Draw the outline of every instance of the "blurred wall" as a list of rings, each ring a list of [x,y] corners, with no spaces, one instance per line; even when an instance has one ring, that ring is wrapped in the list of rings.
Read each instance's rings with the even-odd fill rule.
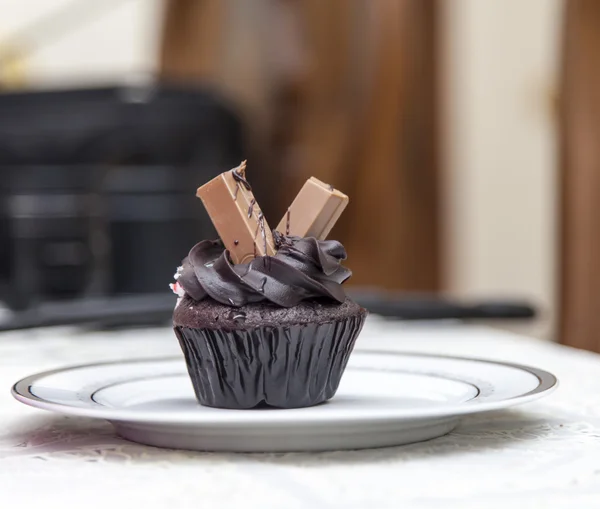
[[[139,74],[152,73],[156,68],[156,56],[160,39],[160,24],[162,20],[162,0],[103,0],[97,3],[83,0],[0,0],[0,54],[4,51],[16,52],[25,58],[19,60],[27,85],[38,86],[61,84],[81,84],[99,82],[122,81]],[[7,48],[8,41],[14,42]]]
[[[454,0],[440,3],[444,30],[441,38],[445,80],[442,87],[445,178],[446,286],[451,293],[468,296],[522,295],[531,298],[542,306],[546,314],[534,333],[543,337],[552,337],[554,330],[556,251],[556,174],[557,158],[554,108],[562,10],[562,0]]]

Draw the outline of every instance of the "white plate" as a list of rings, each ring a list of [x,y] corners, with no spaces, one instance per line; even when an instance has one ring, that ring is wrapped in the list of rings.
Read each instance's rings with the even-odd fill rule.
[[[450,432],[458,423],[461,415],[501,409],[536,399],[550,392],[557,384],[556,378],[548,372],[519,365],[472,359],[379,351],[356,350],[352,355],[338,392],[332,400],[316,407],[297,409],[224,410],[202,407],[196,402],[183,360],[179,358],[140,360],[79,366],[46,372],[28,377],[16,383],[12,392],[16,399],[28,405],[65,414],[111,420],[120,436],[133,441],[163,447],[217,451],[287,451],[351,449],[397,445],[430,439]]]

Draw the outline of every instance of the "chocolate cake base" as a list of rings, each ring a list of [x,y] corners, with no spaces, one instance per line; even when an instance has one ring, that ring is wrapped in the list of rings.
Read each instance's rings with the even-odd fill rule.
[[[183,351],[194,390],[201,405],[221,408],[246,409],[264,405],[281,408],[292,408],[312,406],[330,399],[336,392],[353,347],[366,317],[367,311],[348,299],[343,305],[316,301],[306,301],[294,308],[286,309],[262,303],[233,308],[209,300],[198,302],[185,297],[176,309],[174,315],[174,330]]]
[[[194,328],[214,328],[230,330],[244,329],[269,325],[273,326],[307,324],[318,322],[341,320],[359,314],[366,314],[366,311],[350,299],[341,304],[327,299],[315,299],[303,301],[298,305],[291,308],[286,308],[265,302],[250,304],[240,307],[232,307],[221,304],[211,299],[206,299],[198,302],[185,295],[174,311],[173,320],[173,325]]]

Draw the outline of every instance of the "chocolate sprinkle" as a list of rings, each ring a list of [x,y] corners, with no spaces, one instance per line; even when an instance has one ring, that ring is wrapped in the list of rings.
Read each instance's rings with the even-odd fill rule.
[[[246,318],[246,313],[242,311],[236,310],[237,311],[232,311],[228,314],[227,318],[234,321],[234,323],[239,324],[245,322]]]
[[[253,240],[256,240],[256,238],[258,235],[258,234],[260,227],[260,222],[261,221],[257,222],[257,226],[256,230],[254,234]],[[257,256],[257,246],[255,241],[254,243],[254,258],[258,257]]]
[[[248,218],[251,218],[252,216],[253,209],[255,204],[256,204],[256,200],[253,198],[250,203],[249,205],[248,212]]]
[[[243,185],[248,191],[252,190],[251,186],[245,178],[245,173],[244,175],[240,172],[245,171],[245,160],[240,166],[241,171],[238,171],[238,168],[231,170],[233,177],[237,184],[236,189],[234,193],[234,200],[237,200],[237,196],[241,185]]]
[[[236,170],[238,169],[233,169],[232,172],[233,177],[235,181],[239,184],[243,185],[247,190],[251,191],[252,189],[250,185],[246,179]]]
[[[263,237],[264,250],[266,253],[267,249],[267,245],[266,236],[265,225],[264,216],[261,210],[258,215],[258,223],[261,231],[262,239]]]

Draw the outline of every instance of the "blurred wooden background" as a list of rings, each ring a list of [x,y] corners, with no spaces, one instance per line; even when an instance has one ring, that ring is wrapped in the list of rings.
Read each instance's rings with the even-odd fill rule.
[[[406,290],[438,290],[440,286],[440,263],[437,137],[436,62],[436,0],[252,0],[168,0],[161,59],[161,77],[171,80],[195,80],[214,85],[242,111],[250,141],[248,149],[249,170],[257,195],[271,225],[275,225],[305,180],[313,175],[337,187],[350,196],[350,204],[330,238],[341,239],[350,254],[348,264],[355,273],[351,283]]]
[[[168,0],[162,47],[161,72],[164,79],[190,79],[213,84],[242,111],[249,135],[248,158],[257,170],[253,180],[263,180],[256,190],[270,223],[275,224],[305,179],[312,174],[338,187],[351,196],[351,204],[333,234],[343,242],[350,253],[349,266],[356,272],[352,283],[406,290],[438,290],[442,288],[440,230],[439,105],[435,86],[440,86],[438,49],[440,5],[434,0],[290,0],[246,2],[242,0]],[[566,344],[600,352],[600,268],[597,226],[600,222],[600,69],[597,56],[600,46],[600,2],[593,0],[568,0],[561,15],[562,33],[559,109],[560,189],[559,268],[559,339]]]
[[[568,345],[600,352],[600,78],[600,2],[593,0],[570,0],[566,5],[564,23],[561,80],[562,89],[560,133],[561,147],[560,187],[562,195],[562,235],[560,243],[561,257],[560,332],[561,341]]]

